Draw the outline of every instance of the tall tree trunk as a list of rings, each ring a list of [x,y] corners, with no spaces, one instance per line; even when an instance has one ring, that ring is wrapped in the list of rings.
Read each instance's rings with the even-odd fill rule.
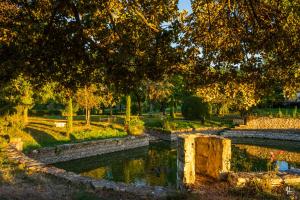
[[[129,124],[131,115],[131,97],[132,96],[128,95],[126,97],[126,113],[125,124]]]
[[[85,93],[84,95],[85,97],[85,113],[86,125],[90,126],[89,125],[89,115],[88,117],[89,114],[88,101],[87,87],[86,84],[84,89]]]
[[[149,112],[152,113],[153,111],[153,104],[151,100],[149,100]]]
[[[73,130],[73,104],[72,99],[71,97],[68,101],[67,108],[67,137],[70,137],[70,134]]]
[[[138,114],[141,115],[142,115],[141,101],[141,99],[139,95],[137,94],[136,94],[138,105]]]
[[[27,123],[28,125],[28,106],[25,105],[24,107],[23,114],[23,118],[25,126]]]
[[[174,97],[171,98],[171,102],[170,115],[173,120],[176,116],[175,115],[175,107],[174,109],[175,105]]]
[[[110,105],[110,117],[112,117],[113,113],[112,105]]]
[[[91,114],[91,109],[87,109],[87,116],[86,125],[89,126],[90,126],[90,120],[91,122],[90,118]]]
[[[162,101],[161,106],[160,112],[161,111],[163,115],[166,115],[166,107],[164,101],[163,103]]]

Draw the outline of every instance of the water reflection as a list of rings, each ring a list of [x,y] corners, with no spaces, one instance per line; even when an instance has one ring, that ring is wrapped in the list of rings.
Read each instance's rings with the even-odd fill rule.
[[[172,187],[176,187],[176,178],[177,166],[176,162],[177,156],[176,144],[172,144],[164,142],[159,142],[157,143],[153,143],[146,148],[141,148],[120,152],[112,153],[104,155],[55,164],[56,166],[73,172],[82,174],[82,175],[99,179],[104,179],[128,183],[133,183],[137,185],[154,185]]]
[[[155,142],[146,147],[103,155],[61,163],[54,164],[55,166],[87,176],[99,179],[105,179],[119,182],[132,183],[139,185],[152,185],[159,186],[176,187],[177,169],[177,156],[176,143],[159,142]],[[250,141],[245,144],[238,142],[232,145],[232,150],[231,171],[243,171],[247,172],[256,171],[265,171],[278,169],[283,171],[292,168],[300,168],[300,149],[296,150],[286,149],[287,144],[281,146],[276,143],[276,149],[274,146],[270,147],[270,141],[267,142],[268,147],[264,147],[262,141],[259,142],[259,146],[255,146],[255,140]]]

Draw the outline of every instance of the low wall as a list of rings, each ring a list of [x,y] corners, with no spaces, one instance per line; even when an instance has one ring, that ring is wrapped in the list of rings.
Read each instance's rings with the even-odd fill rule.
[[[177,130],[171,130],[173,131],[166,130],[159,128],[148,128],[146,132],[148,134],[151,136],[153,136],[162,140],[171,141],[175,141],[177,140],[179,135],[184,134],[192,134],[199,133],[211,135],[214,134],[218,134],[225,129],[223,128],[225,127],[222,127],[218,128],[199,128],[193,129],[193,128]]]
[[[294,133],[275,131],[254,130],[242,130],[232,129],[234,130],[225,131],[221,134],[222,136],[231,138],[257,138],[266,139],[283,140],[296,141],[300,141],[300,133]]]
[[[288,185],[292,186],[299,185],[300,183],[300,176],[297,174],[282,172],[274,173],[276,172],[239,172],[235,173],[231,172],[228,176],[228,181],[233,187],[240,188],[247,187],[249,184],[256,185],[256,187],[268,188],[272,189],[275,187],[279,187],[283,185]]]
[[[14,163],[21,164],[25,171],[32,173],[41,173],[49,175],[54,177],[61,181],[63,181],[75,185],[79,185],[96,191],[102,191],[111,190],[121,192],[134,194],[138,196],[138,199],[172,199],[172,197],[178,195],[177,191],[167,188],[159,186],[151,186],[128,184],[119,182],[115,182],[107,180],[98,180],[86,177],[51,166],[45,164],[29,157],[20,151],[16,149],[16,145],[11,144],[4,150],[8,157],[8,159],[13,161]]]
[[[238,129],[258,129],[277,130],[285,130],[298,131],[299,133],[300,127],[300,119],[296,118],[279,118],[263,117],[260,117],[256,118],[250,118],[247,123],[247,125],[240,125],[242,126],[235,128]]]
[[[40,161],[47,164],[72,160],[87,157],[98,155],[135,148],[149,145],[149,136],[141,136],[137,137],[131,136],[130,137],[106,139],[104,140],[90,141],[78,143],[59,145],[55,147],[49,147],[35,150],[27,155],[32,158]]]
[[[167,131],[162,129],[147,129],[146,131],[147,135],[148,133],[149,135],[162,140],[171,141],[176,141],[178,136],[177,134],[173,134],[171,131]]]

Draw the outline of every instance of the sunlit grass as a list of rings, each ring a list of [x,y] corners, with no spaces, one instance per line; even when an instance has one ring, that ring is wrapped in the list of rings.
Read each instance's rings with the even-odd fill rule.
[[[92,122],[91,126],[87,127],[84,121],[80,120],[74,121],[73,127],[73,131],[68,138],[66,132],[66,127],[55,127],[54,122],[63,121],[63,120],[41,118],[37,117],[30,118],[29,124],[23,129],[13,128],[8,129],[8,133],[11,138],[21,138],[23,142],[25,152],[38,148],[43,147],[54,146],[60,144],[77,142],[90,140],[110,138],[117,137],[123,137],[127,135],[122,125],[113,123],[105,122]]]

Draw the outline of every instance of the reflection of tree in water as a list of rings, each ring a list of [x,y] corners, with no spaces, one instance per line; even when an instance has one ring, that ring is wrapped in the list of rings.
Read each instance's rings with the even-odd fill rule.
[[[132,183],[146,185],[175,186],[176,184],[177,160],[177,153],[176,148],[169,143],[161,142],[156,143],[152,143],[146,148],[140,148],[103,155],[55,164],[58,167],[81,174],[85,176],[93,177],[99,179],[105,179],[119,182]]]
[[[97,168],[93,170],[86,172],[80,173],[84,176],[86,176],[93,177],[98,179],[102,179],[106,178],[108,170],[110,170],[106,167],[101,167]]]
[[[267,171],[268,167],[267,168],[268,161],[267,159],[263,159],[249,155],[246,151],[245,149],[241,149],[235,146],[232,146],[232,150],[231,169],[233,171],[242,171],[246,172],[255,171]]]
[[[168,144],[161,143],[160,144],[156,144],[152,145],[149,149],[148,154],[146,161],[146,176],[147,182],[151,185],[164,185],[162,186],[174,185],[176,182],[176,173],[177,167],[176,162],[177,154],[176,149],[175,149],[169,146],[171,145],[165,146]]]
[[[289,167],[300,168],[300,163],[297,163],[299,159],[299,153],[284,151],[279,149],[262,147],[258,146],[248,145],[243,145],[239,144],[232,146],[232,152],[231,169],[234,171],[243,171],[247,172],[254,171],[265,171],[274,170],[277,166],[276,161],[284,161],[288,162]]]
[[[144,161],[143,159],[137,159],[135,160],[131,160],[125,161],[123,169],[123,180],[126,184],[127,183],[135,182],[142,179],[145,173],[144,168],[145,170]]]

